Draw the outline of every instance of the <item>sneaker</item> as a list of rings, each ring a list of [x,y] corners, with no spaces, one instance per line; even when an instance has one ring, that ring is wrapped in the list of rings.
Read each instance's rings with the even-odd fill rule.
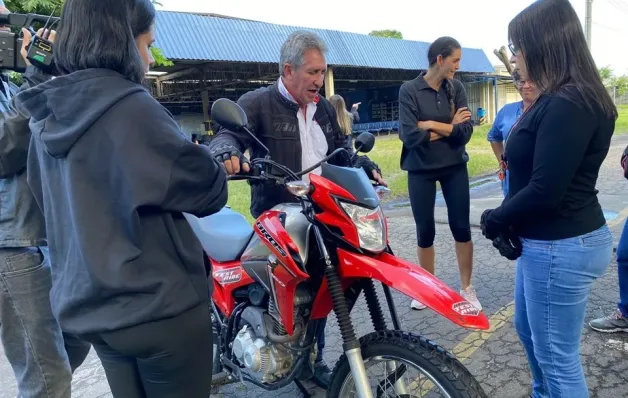
[[[473,286],[469,285],[467,288],[460,291],[460,295],[469,302],[480,311],[481,311],[483,307],[477,298],[476,292]]]
[[[622,332],[628,332],[628,319],[622,315],[621,311],[618,308],[617,311],[610,315],[606,317],[600,318],[590,321],[589,326],[594,330],[605,333]]]
[[[420,302],[416,300],[412,300],[411,304],[411,308],[415,310],[422,310],[427,308],[427,306]]]

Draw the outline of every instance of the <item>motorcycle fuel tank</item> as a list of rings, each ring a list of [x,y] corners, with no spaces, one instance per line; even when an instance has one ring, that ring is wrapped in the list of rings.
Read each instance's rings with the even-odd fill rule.
[[[298,248],[300,258],[303,264],[307,264],[309,247],[309,236],[312,225],[301,212],[302,208],[300,204],[285,203],[276,206],[271,209],[285,214],[285,219],[284,228]],[[241,257],[242,266],[249,275],[255,280],[261,284],[270,292],[271,290],[270,276],[267,270],[267,266],[271,252],[262,239],[256,234],[255,234],[244,251]]]

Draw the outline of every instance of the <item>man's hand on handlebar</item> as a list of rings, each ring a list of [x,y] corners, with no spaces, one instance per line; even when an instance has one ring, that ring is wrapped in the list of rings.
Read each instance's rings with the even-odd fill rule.
[[[372,176],[374,181],[375,181],[380,185],[382,185],[386,187],[388,186],[384,179],[383,178],[377,170],[373,169],[372,172]]]
[[[219,163],[223,164],[228,175],[230,176],[242,173],[246,174],[250,172],[250,161],[241,153],[239,149],[229,144],[221,144],[212,149],[212,154]]]

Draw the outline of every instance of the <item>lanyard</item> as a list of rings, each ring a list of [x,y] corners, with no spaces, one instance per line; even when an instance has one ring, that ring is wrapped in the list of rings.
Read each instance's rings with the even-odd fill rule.
[[[505,140],[504,141],[504,155],[501,156],[504,157],[506,149],[507,143],[513,132],[519,123],[529,111],[533,108],[537,101],[539,97],[537,95],[537,98],[532,102],[528,108],[524,110],[519,118],[518,118],[510,129]]]
[[[537,97],[527,109],[523,111],[523,112],[510,129],[504,142],[504,151],[501,157],[500,165],[500,169],[498,173],[498,176],[501,181],[505,180],[506,172],[508,168],[508,164],[507,159],[505,154],[506,152],[506,147],[507,143],[513,132],[519,123],[529,111],[533,108],[537,101],[539,97]]]

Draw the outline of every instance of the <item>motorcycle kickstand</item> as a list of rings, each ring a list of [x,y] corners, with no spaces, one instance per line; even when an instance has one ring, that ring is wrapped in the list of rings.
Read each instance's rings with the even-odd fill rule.
[[[314,397],[302,383],[300,380],[294,380],[295,383],[300,392],[302,393],[304,398],[312,398]]]

